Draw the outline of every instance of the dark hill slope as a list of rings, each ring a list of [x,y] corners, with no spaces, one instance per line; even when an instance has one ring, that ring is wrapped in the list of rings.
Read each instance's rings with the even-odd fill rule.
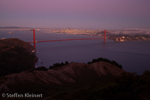
[[[30,51],[32,51],[34,48],[32,45],[17,38],[10,38],[6,39],[0,40],[0,52],[2,50],[4,46],[13,47],[15,46],[22,47]]]
[[[28,93],[26,92],[35,93],[42,93],[44,96],[44,98],[47,97],[49,98],[49,96],[52,97],[58,93],[62,91],[70,91],[72,90],[79,91],[75,89],[77,89],[86,88],[98,83],[108,82],[108,80],[111,80],[112,76],[121,76],[125,71],[117,67],[105,62],[99,62],[91,64],[75,63],[73,62],[69,64],[64,66],[51,69],[50,69],[46,71],[40,71],[34,70],[18,73],[5,76],[0,78],[0,93],[5,92],[9,92]]]
[[[28,70],[32,68],[35,68],[35,65],[38,59],[34,53],[32,53],[32,50],[35,48],[30,44],[28,43],[23,41],[16,38],[8,38],[10,39],[6,39],[0,40],[0,77],[3,76],[14,73],[18,73],[23,71]]]

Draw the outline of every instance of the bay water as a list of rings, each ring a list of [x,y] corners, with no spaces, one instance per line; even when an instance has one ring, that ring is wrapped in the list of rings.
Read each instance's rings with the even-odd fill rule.
[[[150,70],[150,41],[134,41],[116,42],[113,40],[106,40],[106,43],[104,44],[102,39],[98,39],[100,40],[82,40],[64,41],[46,42],[36,43],[36,50],[38,51],[36,54],[39,59],[36,65],[37,67],[44,66],[48,68],[54,64],[55,63],[59,63],[67,61],[70,62],[77,62],[86,63],[90,61],[92,61],[92,59],[96,59],[101,57],[106,58],[110,60],[113,60],[122,65],[124,70],[130,72],[137,72],[138,74],[142,74],[145,70]],[[66,39],[71,38],[69,39],[80,38],[94,38],[98,36],[77,35],[61,34],[52,33],[48,33],[45,35],[38,32],[36,32],[36,41],[40,40],[59,39]],[[27,34],[28,35],[22,36],[28,31],[17,31],[9,32],[9,30],[0,30],[0,38],[19,38],[24,41],[28,42],[29,41],[33,41],[33,36],[32,31]]]

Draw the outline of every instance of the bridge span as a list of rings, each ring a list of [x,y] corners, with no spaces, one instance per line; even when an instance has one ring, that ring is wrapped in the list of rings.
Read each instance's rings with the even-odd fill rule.
[[[33,43],[33,45],[36,49],[36,43],[43,42],[49,42],[62,41],[67,41],[80,40],[92,40],[99,39],[103,39],[103,42],[106,43],[106,39],[117,39],[115,38],[107,38],[106,35],[106,30],[104,30],[104,37],[96,38],[82,38],[68,39],[60,39],[50,40],[46,40],[36,41],[35,36],[35,29],[33,29],[33,41],[27,42],[29,43]]]

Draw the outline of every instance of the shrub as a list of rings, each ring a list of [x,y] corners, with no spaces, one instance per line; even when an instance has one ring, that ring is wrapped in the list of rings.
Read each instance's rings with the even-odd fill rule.
[[[46,67],[42,66],[37,68],[34,70],[43,71],[47,71],[48,69]]]
[[[62,63],[56,63],[52,65],[54,66],[49,66],[49,70],[50,69],[63,66],[69,64],[69,62],[67,60],[65,63],[61,62]]]
[[[92,62],[88,62],[88,64],[92,64],[93,63],[102,61],[105,62],[109,63],[118,67],[121,69],[122,69],[122,65],[119,65],[117,62],[109,60],[105,58],[100,58],[96,59],[93,59]]]

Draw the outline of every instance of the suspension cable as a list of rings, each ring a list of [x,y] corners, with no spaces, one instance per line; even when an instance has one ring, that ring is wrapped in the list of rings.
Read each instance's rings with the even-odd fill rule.
[[[24,34],[17,38],[21,38],[25,36],[31,32],[30,30],[29,32],[28,32]]]

